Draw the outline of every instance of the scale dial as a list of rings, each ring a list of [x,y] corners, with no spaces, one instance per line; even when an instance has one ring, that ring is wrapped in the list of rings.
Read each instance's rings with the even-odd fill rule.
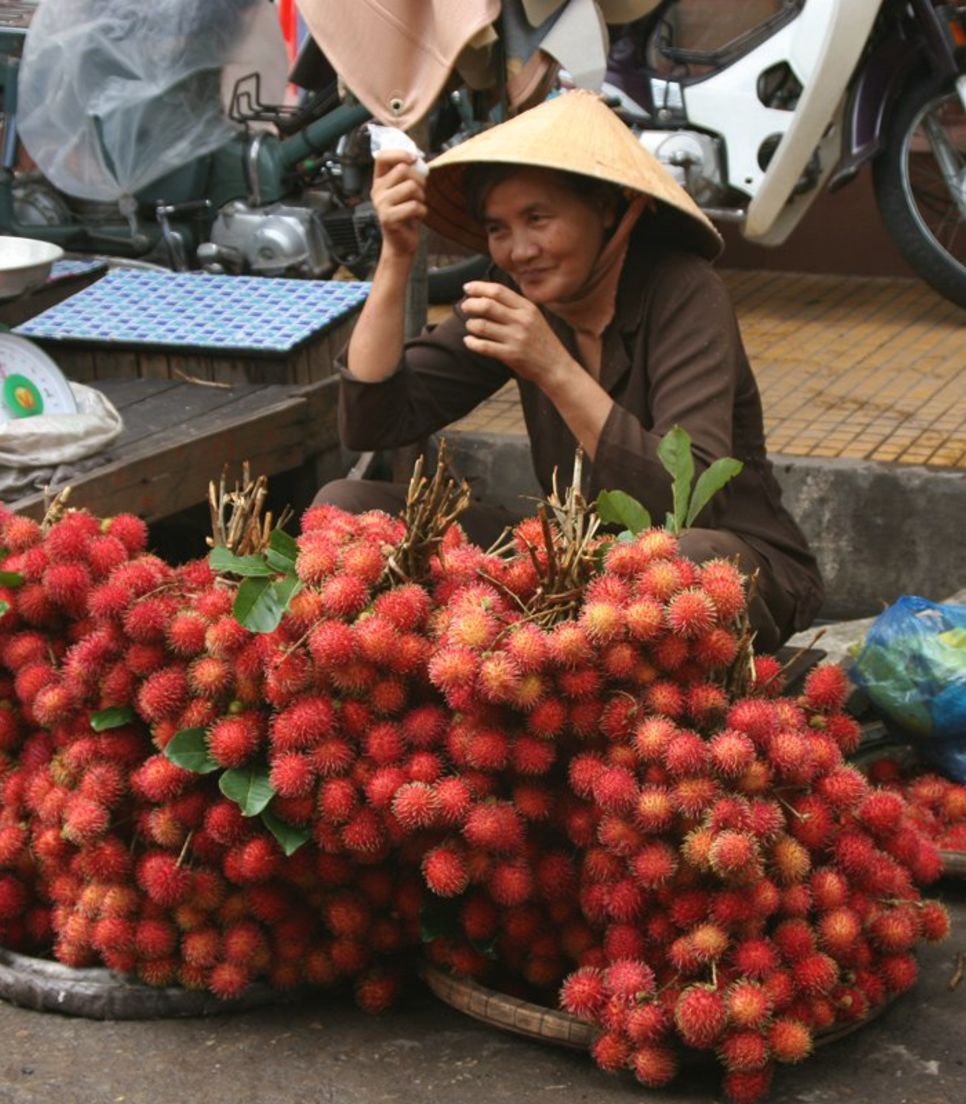
[[[71,414],[77,411],[76,402],[68,381],[52,359],[29,341],[10,334],[0,333],[0,424],[15,419],[41,414]]]

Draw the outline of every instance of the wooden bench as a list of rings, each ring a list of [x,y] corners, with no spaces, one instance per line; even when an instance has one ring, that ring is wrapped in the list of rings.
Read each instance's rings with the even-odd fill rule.
[[[151,523],[206,501],[209,481],[219,479],[226,464],[239,475],[242,461],[250,461],[252,475],[272,476],[308,465],[317,484],[340,474],[336,414],[337,377],[314,383],[236,384],[215,387],[174,380],[123,379],[99,380],[92,384],[112,401],[124,419],[123,433],[102,455],[104,460],[49,490],[72,486],[70,505],[87,509],[104,518],[120,512],[133,512]],[[7,504],[14,511],[37,518],[44,516],[44,493],[38,492]]]

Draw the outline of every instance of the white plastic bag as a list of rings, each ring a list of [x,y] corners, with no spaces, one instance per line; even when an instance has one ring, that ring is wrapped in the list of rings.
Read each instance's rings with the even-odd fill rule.
[[[77,404],[77,414],[44,414],[7,421],[0,425],[0,500],[12,501],[21,495],[40,489],[51,481],[59,467],[79,461],[103,450],[117,438],[123,429],[123,421],[117,410],[107,397],[95,389],[73,382],[70,386]]]
[[[287,59],[276,7],[264,0],[42,0],[29,28],[18,84],[18,131],[27,150],[49,181],[69,195],[106,202],[137,193],[145,186],[226,143],[239,128],[225,114],[236,79],[253,72],[261,74],[261,99],[278,103],[284,94]]]

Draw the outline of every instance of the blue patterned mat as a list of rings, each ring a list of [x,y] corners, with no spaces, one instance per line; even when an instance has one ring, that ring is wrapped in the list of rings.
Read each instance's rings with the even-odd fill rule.
[[[116,269],[94,284],[15,328],[19,335],[53,341],[275,353],[285,353],[323,331],[362,305],[371,286],[364,282],[305,281],[259,277],[209,275]]]

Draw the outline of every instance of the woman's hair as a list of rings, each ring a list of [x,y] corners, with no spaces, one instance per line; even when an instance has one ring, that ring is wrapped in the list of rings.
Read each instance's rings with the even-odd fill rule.
[[[467,166],[464,177],[464,187],[468,212],[476,221],[483,221],[486,198],[492,188],[528,168],[520,164],[494,162],[490,163],[474,163]],[[562,170],[548,169],[573,193],[592,206],[614,209],[619,219],[627,205],[624,191],[619,185],[582,174]]]

